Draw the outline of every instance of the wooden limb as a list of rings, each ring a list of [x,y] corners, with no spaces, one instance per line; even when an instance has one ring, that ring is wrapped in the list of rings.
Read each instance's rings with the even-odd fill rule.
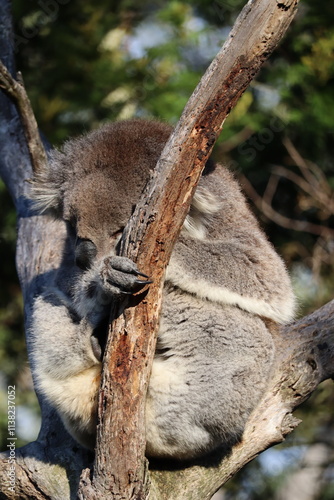
[[[87,452],[83,452],[69,437],[66,447],[62,445],[60,439],[53,436],[45,442],[41,439],[15,451],[15,459],[11,464],[4,453],[0,454],[0,500],[71,500],[75,498],[79,480],[80,470],[88,465]],[[11,467],[15,468],[11,476],[13,488],[10,488],[9,473]],[[66,435],[63,429],[60,434],[63,442]]]
[[[35,173],[41,172],[45,166],[47,159],[46,153],[40,137],[36,120],[28,97],[22,81],[21,82],[14,79],[4,64],[0,60],[0,87],[15,104],[19,113],[22,123],[32,164],[33,169]]]
[[[107,342],[100,395],[97,445],[92,480],[86,470],[79,491],[79,499],[105,498],[146,499],[149,487],[145,464],[145,399],[155,347],[155,336],[157,332],[164,272],[174,244],[190,205],[191,199],[203,167],[221,130],[224,120],[286,31],[296,11],[297,1],[255,0],[245,6],[222,49],[208,69],[189,101],[174,132],[166,145],[158,162],[155,173],[124,232],[121,254],[138,262],[140,269],[151,276],[153,283],[143,301],[134,308],[128,308],[122,315],[120,310],[114,312],[115,320]]]

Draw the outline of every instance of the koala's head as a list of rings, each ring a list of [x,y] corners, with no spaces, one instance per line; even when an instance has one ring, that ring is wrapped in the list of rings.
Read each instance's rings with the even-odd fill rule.
[[[105,244],[105,240],[121,232],[130,217],[148,179],[172,130],[169,125],[153,121],[139,120],[130,120],[108,124],[82,137],[66,142],[60,150],[52,150],[47,170],[33,179],[32,196],[36,209],[41,213],[47,213],[67,221],[74,230],[78,238],[91,241],[98,248]]]
[[[109,240],[115,238],[123,229],[132,213],[134,208],[172,130],[170,126],[160,122],[135,119],[107,124],[97,130],[79,138],[66,142],[60,150],[53,150],[50,155],[49,164],[46,171],[33,178],[32,196],[35,206],[40,213],[48,213],[69,223],[74,230],[79,242],[84,242],[80,267],[86,267],[86,261],[98,251],[103,252]]]

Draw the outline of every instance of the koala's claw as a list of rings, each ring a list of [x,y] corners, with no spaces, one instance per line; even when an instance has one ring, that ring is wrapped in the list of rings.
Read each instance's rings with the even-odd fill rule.
[[[152,283],[152,282],[146,274],[140,272],[134,262],[125,257],[112,256],[104,259],[100,275],[105,291],[111,295],[132,294],[138,291],[146,285]],[[148,279],[138,279],[138,275]]]
[[[139,276],[146,277],[144,278],[150,279],[148,278],[150,277],[145,274],[141,272],[137,271],[133,274],[135,274]],[[149,282],[152,283],[152,281]]]
[[[151,280],[141,280],[137,279],[136,282],[137,284],[142,285],[140,284],[144,285],[153,283],[153,281]]]

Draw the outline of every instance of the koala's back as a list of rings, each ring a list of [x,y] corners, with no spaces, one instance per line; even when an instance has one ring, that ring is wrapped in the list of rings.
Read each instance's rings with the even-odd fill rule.
[[[188,294],[174,287],[166,287],[164,295],[161,324],[159,332],[156,358],[154,360],[147,401],[147,443],[149,455],[186,459],[195,455],[199,455],[222,445],[226,447],[232,446],[240,439],[247,419],[259,400],[266,385],[271,368],[274,351],[272,336],[262,319],[233,306],[216,304]]]

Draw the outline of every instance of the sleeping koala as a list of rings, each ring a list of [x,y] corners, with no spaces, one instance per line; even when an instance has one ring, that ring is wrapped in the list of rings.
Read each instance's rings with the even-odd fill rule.
[[[285,267],[259,227],[231,173],[221,166],[208,162],[199,183],[189,212],[167,268],[160,328],[146,404],[147,456],[186,460],[201,456],[221,446],[231,446],[240,440],[247,419],[264,392],[273,359],[272,325],[289,321],[294,313],[294,297]],[[82,446],[94,448],[101,364],[111,302],[146,286],[147,279],[131,260],[117,255],[117,245],[123,230],[172,130],[168,125],[153,121],[131,120],[106,125],[80,138],[67,142],[60,151],[52,151],[48,169],[34,179],[32,197],[39,212],[64,219],[68,226],[68,244],[55,280],[45,292],[35,300],[31,335],[33,339],[33,370],[39,389],[57,410],[66,428]]]

